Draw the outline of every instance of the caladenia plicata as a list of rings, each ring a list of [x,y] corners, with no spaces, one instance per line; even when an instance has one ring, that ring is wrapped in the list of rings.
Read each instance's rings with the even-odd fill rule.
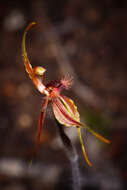
[[[33,68],[28,58],[26,48],[25,42],[26,40],[26,35],[29,29],[37,23],[33,22],[32,21],[27,27],[24,33],[22,43],[22,49],[23,59],[26,71],[29,75],[30,78],[34,84],[34,85],[38,90],[41,94],[45,95],[42,105],[41,110],[40,118],[38,127],[36,140],[34,150],[35,153],[37,149],[40,142],[40,136],[43,124],[44,124],[44,120],[48,103],[50,103],[52,107],[53,112],[56,119],[60,124],[69,127],[76,127],[81,145],[83,154],[84,157],[89,166],[93,166],[92,165],[88,158],[84,145],[81,133],[81,128],[84,128],[95,136],[100,140],[104,142],[109,144],[111,142],[110,141],[99,134],[95,132],[85,124],[81,122],[80,121],[80,116],[76,106],[75,105],[72,99],[69,98],[61,94],[63,88],[64,89],[69,89],[72,85],[73,81],[72,77],[68,76],[68,75],[63,78],[60,79],[62,80],[54,80],[45,85],[44,83],[43,85],[44,74],[46,71],[46,69],[40,66],[37,66]]]

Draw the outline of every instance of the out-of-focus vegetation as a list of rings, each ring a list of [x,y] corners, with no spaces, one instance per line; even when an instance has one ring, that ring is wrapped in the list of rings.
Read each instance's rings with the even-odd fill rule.
[[[28,167],[32,154],[32,150],[35,138],[40,110],[40,105],[42,98],[26,75],[22,59],[21,48],[21,42],[24,29],[29,22],[35,21],[39,24],[32,30],[28,36],[28,54],[31,61],[32,65],[40,65],[47,69],[45,83],[68,73],[74,76],[74,85],[69,91],[65,92],[69,97],[74,99],[81,116],[81,120],[85,120],[93,129],[110,139],[112,143],[108,145],[97,143],[96,139],[84,131],[84,140],[88,151],[89,157],[93,163],[93,167],[90,169],[84,161],[77,138],[76,131],[66,128],[70,137],[77,149],[79,156],[79,166],[81,173],[81,177],[82,189],[103,190],[127,190],[127,168],[126,164],[127,156],[126,150],[127,140],[127,98],[127,90],[126,86],[127,80],[127,23],[127,2],[124,0],[119,1],[107,0],[99,1],[81,0],[57,1],[42,0],[20,1],[9,1],[0,1],[0,105],[0,189],[5,190],[30,190],[72,189],[71,173],[70,164],[64,150],[58,134],[57,128],[50,109],[47,112],[47,116],[41,137],[41,144],[36,158],[31,168]]]

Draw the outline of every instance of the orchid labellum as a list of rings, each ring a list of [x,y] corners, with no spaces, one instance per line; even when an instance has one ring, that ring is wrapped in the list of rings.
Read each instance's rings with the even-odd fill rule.
[[[22,47],[23,58],[26,70],[29,75],[30,78],[33,82],[35,86],[39,91],[40,93],[45,95],[42,105],[39,123],[37,134],[37,138],[35,144],[35,150],[36,150],[39,144],[40,140],[40,136],[42,127],[44,123],[44,121],[46,110],[49,101],[51,105],[55,116],[55,117],[60,124],[70,127],[76,127],[79,137],[81,144],[83,154],[85,159],[89,166],[91,166],[91,163],[88,158],[84,145],[81,133],[81,128],[85,128],[87,130],[95,136],[102,141],[106,143],[110,143],[110,141],[103,137],[99,134],[95,132],[91,129],[85,124],[80,122],[80,116],[76,106],[75,105],[73,101],[69,98],[61,94],[62,89],[69,89],[72,85],[72,81],[73,83],[72,77],[66,76],[60,80],[55,80],[45,85],[43,83],[44,74],[46,70],[42,67],[38,66],[34,68],[33,69],[31,65],[27,55],[25,43],[26,39],[26,35],[29,29],[37,23],[35,23],[34,22],[29,24],[25,31],[23,36]]]

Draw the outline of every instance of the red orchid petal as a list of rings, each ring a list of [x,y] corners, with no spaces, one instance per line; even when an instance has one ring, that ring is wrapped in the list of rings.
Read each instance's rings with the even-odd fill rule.
[[[77,108],[72,100],[64,96],[60,96],[60,97],[53,100],[52,103],[54,114],[57,120],[62,124],[68,126],[81,126],[80,121],[79,123],[80,118],[79,120],[79,114],[77,110]],[[79,137],[81,145],[84,158],[90,167],[91,165],[92,167],[92,165],[88,158],[84,145],[83,140],[81,135],[81,131],[80,127],[77,127],[77,130]]]
[[[67,102],[67,101],[64,100],[65,104],[64,105],[62,96],[60,96],[57,98],[52,99],[52,106],[54,114],[57,120],[62,124],[66,126],[78,126],[80,125],[79,118],[76,119],[77,116],[75,116],[74,111],[73,112],[70,106]],[[72,104],[72,102],[70,101],[71,106]],[[77,111],[75,108],[75,112]],[[69,102],[70,99],[68,99]],[[76,106],[75,107],[76,109]]]
[[[64,96],[59,96],[59,98],[57,98],[53,99],[52,104],[53,109],[54,113],[55,116],[58,121],[62,124],[66,126],[77,126],[85,128],[87,130],[95,136],[100,140],[104,142],[109,144],[110,142],[110,141],[99,134],[95,132],[85,124],[84,123],[80,123],[79,114],[75,105],[72,100]],[[64,98],[64,103],[63,101]]]
[[[46,97],[45,97],[43,102],[42,107],[40,118],[39,123],[37,134],[36,146],[39,144],[40,140],[40,136],[43,124],[44,124],[44,122],[46,111],[48,102],[48,98]]]
[[[71,122],[68,118],[68,117],[67,113],[66,115],[63,114],[57,105],[56,102],[53,101],[52,104],[53,111],[55,116],[59,123],[63,124],[61,125],[69,126],[73,126],[72,120]]]
[[[68,97],[61,95],[60,98],[63,103],[66,107],[68,111],[72,113],[73,117],[75,117],[76,120],[80,121],[80,116],[76,106],[75,105],[72,99],[69,99]]]
[[[42,106],[41,115],[40,116],[38,128],[37,135],[34,148],[33,153],[32,159],[33,157],[34,159],[34,157],[36,153],[40,142],[40,138],[41,132],[44,122],[46,111],[47,106],[48,102],[48,98],[46,97],[45,96]],[[31,162],[32,164],[32,161]]]
[[[83,154],[85,159],[89,166],[92,166],[91,162],[89,160],[83,143],[83,139],[82,139],[80,127],[82,127],[89,131],[90,132],[100,140],[106,143],[110,143],[110,141],[99,134],[95,132],[90,128],[86,125],[82,123],[80,123],[80,118],[79,114],[77,110],[77,108],[72,100],[64,96],[60,95],[59,97],[52,99],[52,106],[54,114],[59,123],[66,126],[72,126],[76,127],[77,125],[77,130],[79,137],[82,149]]]

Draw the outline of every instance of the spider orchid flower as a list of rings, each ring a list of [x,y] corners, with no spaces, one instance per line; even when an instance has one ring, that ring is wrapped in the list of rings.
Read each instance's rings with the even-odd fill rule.
[[[84,145],[81,133],[81,128],[85,128],[87,130],[95,136],[100,140],[104,142],[109,144],[111,142],[110,141],[99,134],[95,132],[85,124],[81,122],[80,121],[80,116],[76,106],[75,105],[73,101],[69,98],[61,94],[62,89],[69,89],[72,85],[73,81],[71,76],[66,76],[60,80],[55,80],[45,85],[43,84],[44,74],[46,70],[45,68],[38,66],[34,68],[33,69],[28,58],[25,43],[26,39],[26,35],[29,29],[37,23],[33,22],[28,25],[24,33],[22,43],[22,47],[23,59],[27,73],[28,73],[30,78],[33,82],[35,86],[39,91],[40,93],[45,95],[44,99],[42,104],[40,117],[35,145],[35,151],[36,151],[40,142],[40,136],[43,124],[44,124],[44,120],[48,103],[50,101],[55,117],[59,123],[65,126],[72,127],[76,127],[79,137],[84,157],[89,166],[91,166],[92,165],[88,158]]]

